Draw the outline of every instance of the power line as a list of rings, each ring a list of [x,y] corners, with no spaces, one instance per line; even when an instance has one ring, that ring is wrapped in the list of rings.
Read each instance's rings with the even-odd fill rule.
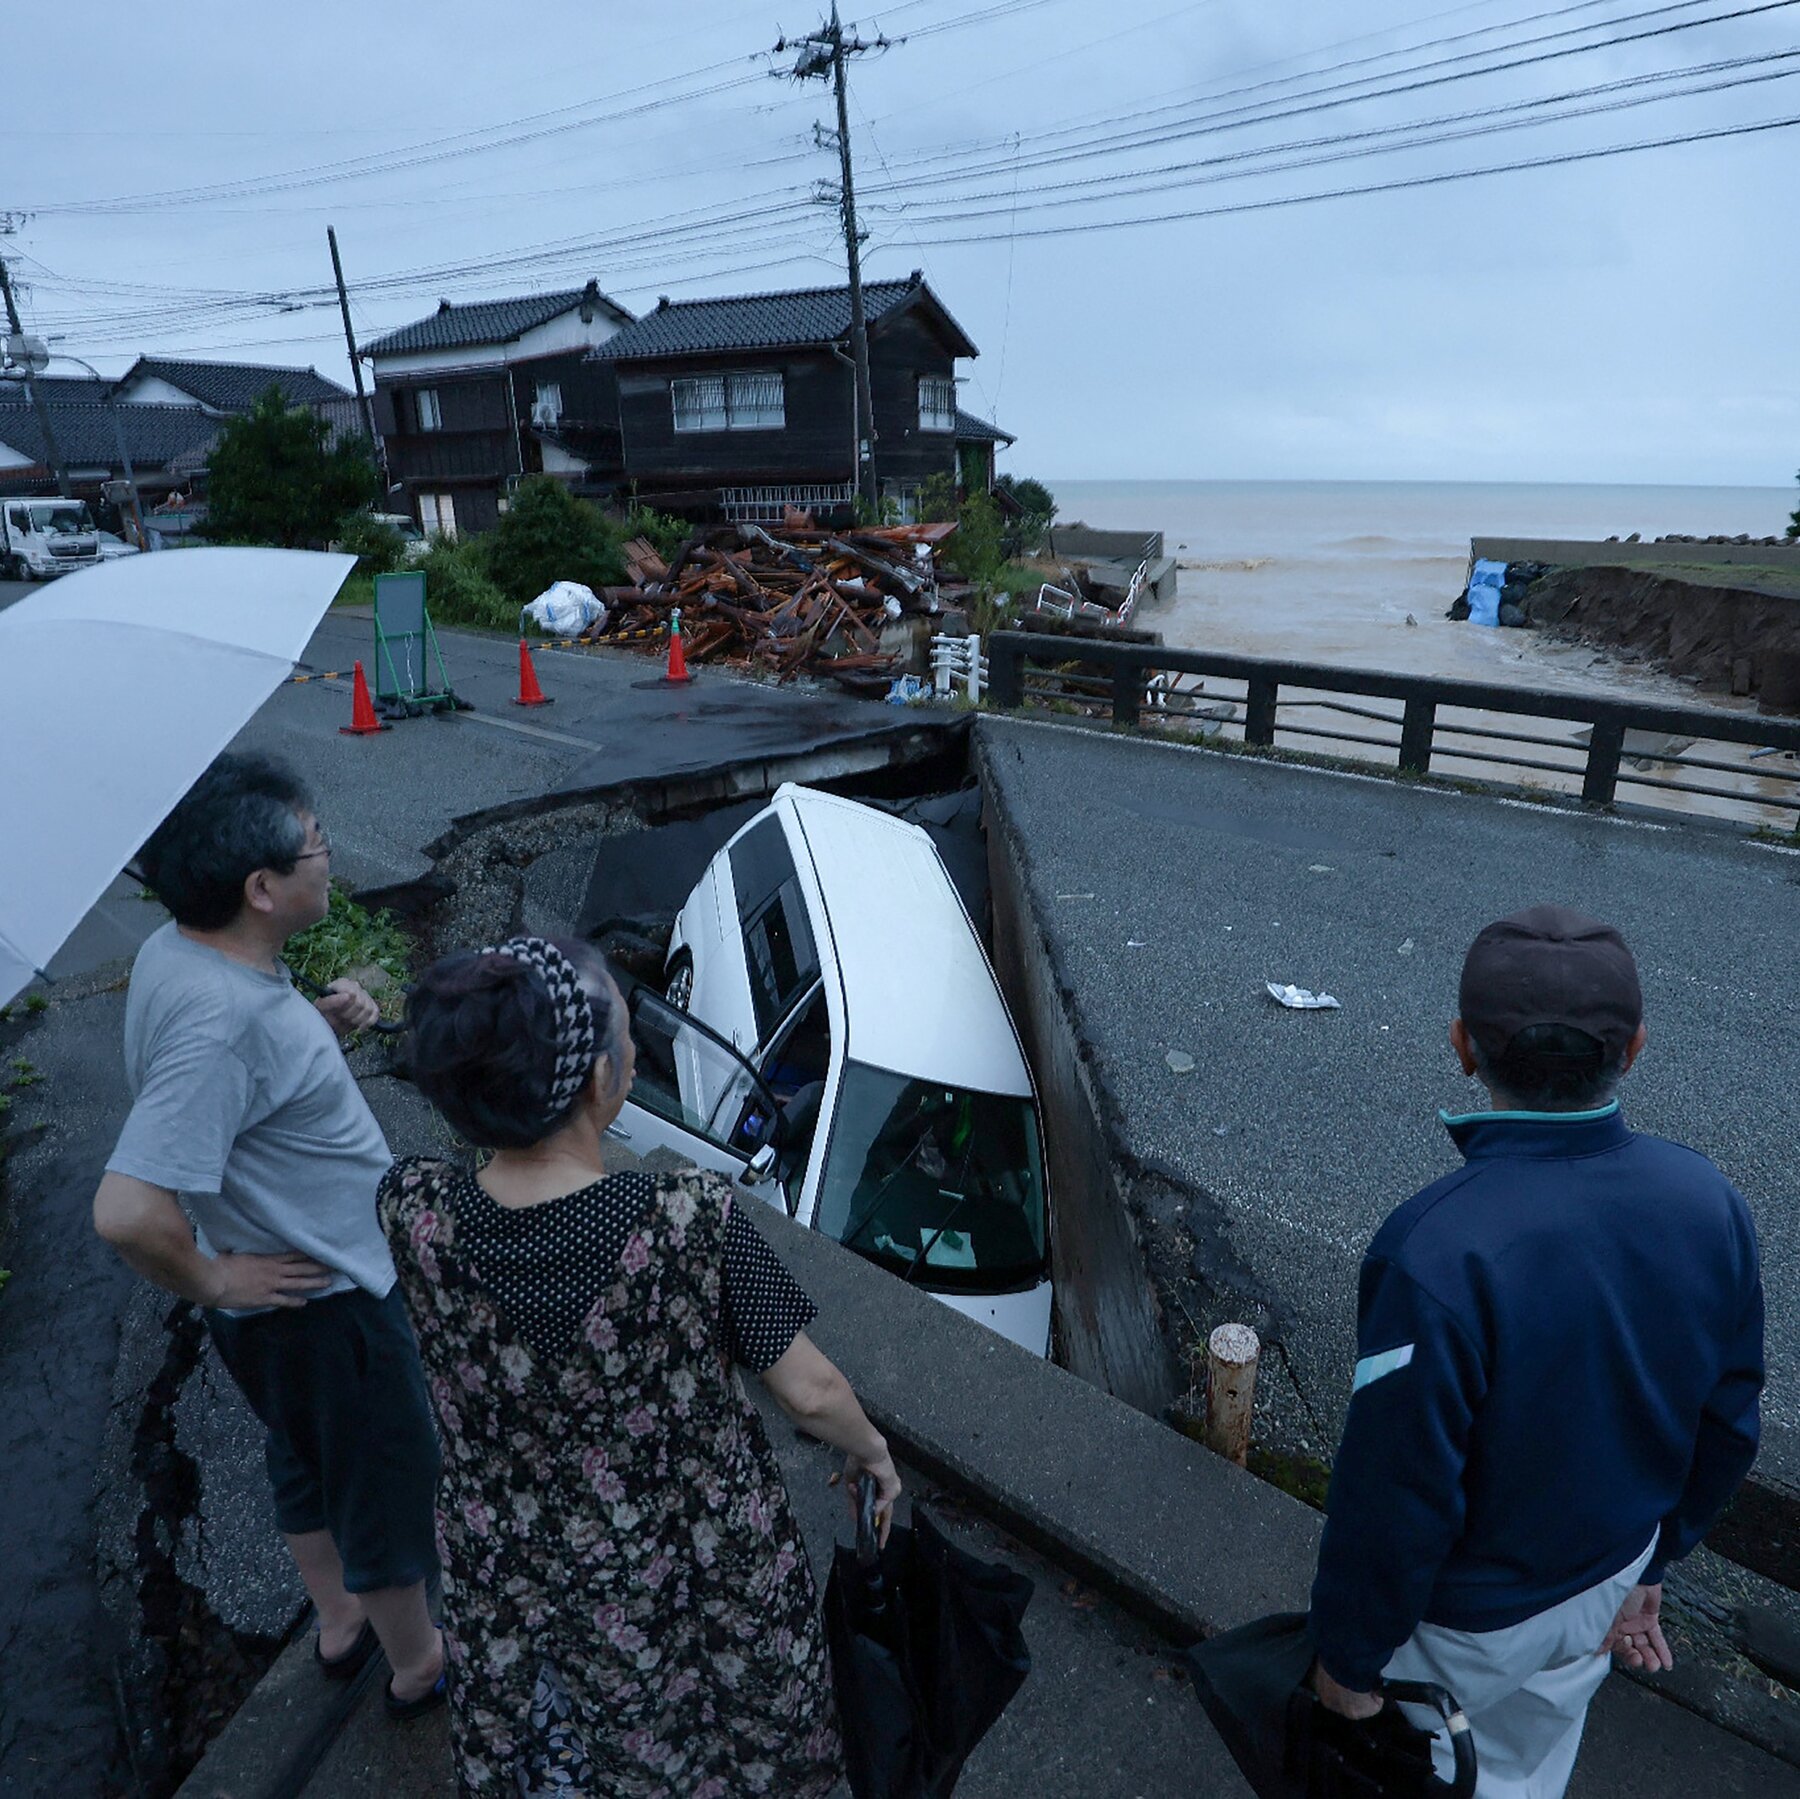
[[[1087,115],[1084,120],[1023,135],[1025,142],[1036,144],[1089,133],[1129,121],[1143,121],[1165,113],[1186,112],[1197,106],[1295,84],[1320,72],[1313,69],[1221,89],[1214,80],[1197,93],[1181,90],[1183,97],[1158,106],[1139,105],[1124,113],[1104,110]],[[1488,35],[1612,4],[1614,0],[1576,0],[1572,3],[1474,29],[1331,64],[1332,74]],[[1225,81],[1324,54],[1388,34],[1386,28],[1319,45],[1297,56],[1277,60],[1218,78]],[[984,149],[1011,154],[1020,136],[1015,132],[1004,138],[901,158],[902,162],[939,162]],[[1409,23],[1426,24],[1461,14],[1495,0],[1472,0],[1468,3]],[[1587,29],[1602,29],[1608,21],[1598,21]],[[1681,0],[1681,4],[1703,4],[1707,0]]]
[[[1087,234],[1284,208],[1291,206],[1436,186],[1493,175],[1559,166],[1659,149],[1759,134],[1800,125],[1800,114],[1583,150],[1555,153],[1475,168],[1425,174],[1383,182],[1124,218],[1035,227],[1018,233],[1021,238],[1035,239]],[[991,242],[987,234],[965,234],[929,238],[938,245]]]
[[[1393,97],[1671,35],[1705,26],[1790,8],[1800,0],[1756,0],[1755,4],[1576,45],[1449,73],[1431,73],[1494,51],[1469,52],[1395,72],[1411,78],[1363,93],[1344,94],[1342,88],[1363,86],[1368,78],[1330,84],[1270,104],[1228,109],[1185,124],[1121,132],[1103,143],[1042,152],[1021,159],[1024,168],[1043,168],[1255,125],[1269,124],[1368,101]],[[940,187],[947,181],[962,181],[1009,172],[1010,163],[990,162],[948,172],[939,171],[903,177],[898,187]],[[1606,22],[1617,24],[1658,17],[1693,4],[1695,0],[1677,1]],[[1543,35],[1505,48],[1510,51],[1548,43],[1595,27],[1587,26]]]
[[[1271,145],[1116,174],[1034,185],[1025,191],[1032,195],[1068,195],[1064,200],[1029,200],[1022,210],[1033,212],[1056,206],[1091,204],[1228,179],[1236,179],[1380,154],[1389,154],[1502,131],[1524,129],[1800,75],[1800,47],[1638,76],[1465,112]],[[922,215],[928,222],[1009,216],[1020,210],[1016,195],[996,189],[946,200],[947,207],[984,200],[1009,202],[1005,205],[962,211],[939,210]],[[1730,72],[1727,79],[1684,87],[1672,85],[1699,75]],[[1272,160],[1288,152],[1326,150],[1328,154],[1281,161]],[[1622,95],[1596,104],[1570,104],[1607,95]],[[1228,172],[1195,176],[1194,170],[1224,169]],[[1771,63],[1795,65],[1771,70],[1762,67]],[[1074,190],[1103,189],[1083,197]],[[910,215],[915,208],[902,202],[901,210]]]
[[[762,81],[761,73],[747,72],[682,93],[666,95],[621,108],[616,105],[653,89],[721,70],[741,67],[750,58],[739,56],[570,106],[436,139],[391,152],[346,159],[277,174],[182,189],[157,190],[90,201],[36,204],[24,210],[45,216],[146,211],[290,191],[301,188],[398,172],[597,126],[614,124],[663,107],[709,98]],[[566,117],[575,111],[590,116],[592,107],[609,106],[601,116]],[[470,138],[489,138],[496,130],[508,135],[471,143]]]

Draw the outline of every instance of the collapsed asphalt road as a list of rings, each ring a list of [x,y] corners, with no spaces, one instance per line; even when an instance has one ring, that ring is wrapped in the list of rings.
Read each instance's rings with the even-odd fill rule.
[[[162,916],[122,880],[56,959],[50,1011],[13,1027],[43,1078],[17,1096],[0,1219],[0,1264],[13,1271],[0,1300],[0,1506],[7,1522],[0,1600],[0,1794],[155,1792],[168,1751],[166,1719],[153,1716],[158,1669],[139,1668],[146,1573],[159,1618],[199,1630],[227,1662],[287,1628],[298,1597],[258,1507],[260,1475],[255,1425],[180,1334],[188,1327],[105,1250],[89,1226],[90,1199],[126,1108],[120,1053],[123,979],[134,947]],[[542,654],[539,678],[558,703],[523,718],[508,703],[517,683],[517,644],[445,632],[443,649],[454,680],[478,711],[408,722],[369,740],[338,735],[350,709],[346,684],[316,681],[279,688],[238,741],[287,755],[315,786],[334,837],[334,872],[355,887],[410,879],[431,867],[423,849],[464,815],[608,783],[791,753],[879,760],[887,741],[917,729],[920,716],[842,698],[709,677],[684,694],[641,688],[654,666],[625,655]],[[339,613],[324,621],[307,654],[312,668],[333,670],[369,653],[369,620]],[[411,1092],[390,1081],[376,1111],[385,1118]],[[416,1127],[392,1127],[395,1148],[417,1147]]]
[[[1265,1399],[1288,1446],[1328,1455],[1349,1394],[1358,1259],[1385,1213],[1456,1160],[1436,1113],[1483,1107],[1485,1099],[1457,1068],[1445,1040],[1464,951],[1480,925],[1535,901],[1556,899],[1618,922],[1639,957],[1651,1040],[1623,1095],[1638,1127],[1683,1139],[1713,1157],[1749,1198],[1763,1243],[1770,1372],[1760,1477],[1800,1486],[1800,1217],[1793,1206],[1791,1073],[1800,1063],[1800,1027],[1792,1001],[1793,946],[1800,933],[1800,854],[1694,824],[1653,824],[1048,725],[983,717],[976,726],[980,754],[1025,858],[1032,899],[1089,1062],[1114,1111],[1118,1160],[1165,1168],[1145,1230],[1178,1230],[1194,1252],[1186,1301],[1205,1325],[1245,1311],[1278,1328],[1293,1381],[1265,1359]],[[1284,1011],[1264,991],[1269,980],[1331,992],[1341,1011]]]

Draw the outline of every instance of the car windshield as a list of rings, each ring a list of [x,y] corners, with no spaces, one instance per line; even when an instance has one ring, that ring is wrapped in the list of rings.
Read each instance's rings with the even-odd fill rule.
[[[1045,1265],[1045,1202],[1040,1131],[1032,1100],[959,1089],[847,1062],[836,1104],[815,1221],[817,1227],[853,1249],[931,1289],[985,1292],[1015,1290],[1041,1279]]]
[[[94,529],[85,504],[72,506],[39,505],[30,508],[32,523],[37,530],[57,534],[76,534]]]

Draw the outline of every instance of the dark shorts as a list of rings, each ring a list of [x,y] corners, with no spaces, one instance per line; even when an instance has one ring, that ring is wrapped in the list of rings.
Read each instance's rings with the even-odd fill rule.
[[[208,1311],[205,1319],[222,1360],[267,1432],[265,1452],[279,1530],[289,1535],[328,1530],[343,1562],[345,1586],[352,1593],[412,1585],[435,1572],[434,1501],[440,1458],[430,1400],[399,1284],[380,1300],[360,1288],[300,1306],[236,1318]]]

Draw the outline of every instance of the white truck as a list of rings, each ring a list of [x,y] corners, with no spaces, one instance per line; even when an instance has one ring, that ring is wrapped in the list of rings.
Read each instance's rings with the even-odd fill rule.
[[[100,546],[95,524],[85,501],[45,496],[0,496],[0,580],[43,580],[93,565],[100,559]]]

